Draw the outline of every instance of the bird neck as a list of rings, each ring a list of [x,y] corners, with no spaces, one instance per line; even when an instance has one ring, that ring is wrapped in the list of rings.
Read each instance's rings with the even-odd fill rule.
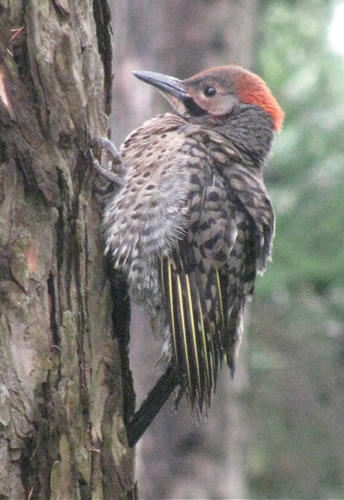
[[[228,117],[219,119],[210,116],[196,117],[190,117],[189,121],[200,124],[204,127],[209,127],[229,140],[241,154],[249,157],[257,167],[261,167],[265,163],[269,156],[271,149],[273,138],[273,125],[271,117],[264,110],[259,107],[243,104],[239,104],[231,113]]]

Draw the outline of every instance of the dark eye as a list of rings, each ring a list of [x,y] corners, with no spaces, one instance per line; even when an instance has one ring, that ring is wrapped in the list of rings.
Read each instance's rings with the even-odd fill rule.
[[[214,87],[210,86],[206,87],[205,87],[203,92],[206,97],[211,97],[215,95],[216,93],[216,89]]]

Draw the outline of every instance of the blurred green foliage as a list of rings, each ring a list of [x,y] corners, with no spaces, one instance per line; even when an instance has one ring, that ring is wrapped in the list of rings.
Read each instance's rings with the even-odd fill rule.
[[[259,285],[262,292],[271,293],[278,287],[283,287],[296,294],[301,282],[305,282],[316,291],[321,292],[335,285],[344,287],[344,136],[344,58],[331,52],[328,43],[328,30],[334,3],[317,0],[311,3],[306,1],[293,2],[281,1],[267,2],[262,23],[262,45],[259,54],[259,71],[274,90],[286,113],[285,127],[281,135],[276,139],[273,158],[267,180],[278,218],[277,233],[274,250],[274,264]]]
[[[257,291],[252,307],[250,363],[252,384],[249,396],[253,431],[248,468],[252,498],[344,498],[344,183],[344,57],[331,52],[328,42],[328,31],[335,1],[312,0],[265,2],[262,17],[257,71],[269,84],[286,113],[285,127],[281,135],[276,138],[273,157],[266,175],[266,183],[276,211],[277,229],[272,262],[262,280],[258,280]]]

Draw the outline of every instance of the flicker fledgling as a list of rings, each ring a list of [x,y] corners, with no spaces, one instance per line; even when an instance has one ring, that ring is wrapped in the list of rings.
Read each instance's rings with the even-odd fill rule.
[[[194,415],[206,411],[210,404],[221,362],[225,358],[233,374],[241,333],[245,301],[253,292],[256,273],[263,272],[270,256],[274,230],[274,214],[264,183],[262,172],[270,153],[274,132],[282,129],[284,113],[266,85],[259,77],[239,67],[228,66],[210,69],[183,81],[164,75],[148,72],[134,72],[135,76],[159,89],[172,105],[174,112],[160,115],[148,121],[129,135],[120,149],[124,174],[119,187],[107,203],[104,214],[106,248],[116,267],[124,271],[127,276],[133,301],[144,306],[165,342],[164,351],[177,371],[180,388],[187,393]]]

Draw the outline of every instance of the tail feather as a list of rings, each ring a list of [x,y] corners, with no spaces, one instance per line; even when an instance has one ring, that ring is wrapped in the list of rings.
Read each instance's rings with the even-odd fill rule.
[[[239,297],[235,299],[233,305],[230,310],[228,318],[228,326],[224,340],[224,344],[225,354],[226,360],[231,372],[231,376],[234,377],[235,367],[235,363],[240,344],[242,334],[243,324],[243,315],[245,303],[245,297]]]
[[[222,296],[220,276],[215,272],[203,278],[202,287],[198,283],[201,278],[194,272],[185,273],[175,266],[173,260],[166,257],[162,262],[161,271],[162,288],[171,332],[173,353],[174,359],[179,372],[184,380],[184,384],[195,416],[207,409],[210,405],[211,397],[216,388],[217,373],[223,357],[222,334],[225,319],[224,306],[221,302]],[[207,295],[211,292],[213,296],[207,299]]]
[[[196,398],[197,388],[195,385],[194,380],[198,383],[197,372],[199,368],[193,353],[195,346],[192,345],[192,339],[189,332],[188,326],[186,322],[187,318],[187,312],[185,304],[185,300],[180,275],[176,274],[174,276],[175,280],[174,287],[177,287],[177,300],[175,303],[175,311],[179,316],[178,327],[173,334],[178,335],[179,339],[176,339],[175,344],[179,344],[182,359],[182,363],[186,368],[187,380],[188,386],[190,389],[190,398],[193,405]]]

